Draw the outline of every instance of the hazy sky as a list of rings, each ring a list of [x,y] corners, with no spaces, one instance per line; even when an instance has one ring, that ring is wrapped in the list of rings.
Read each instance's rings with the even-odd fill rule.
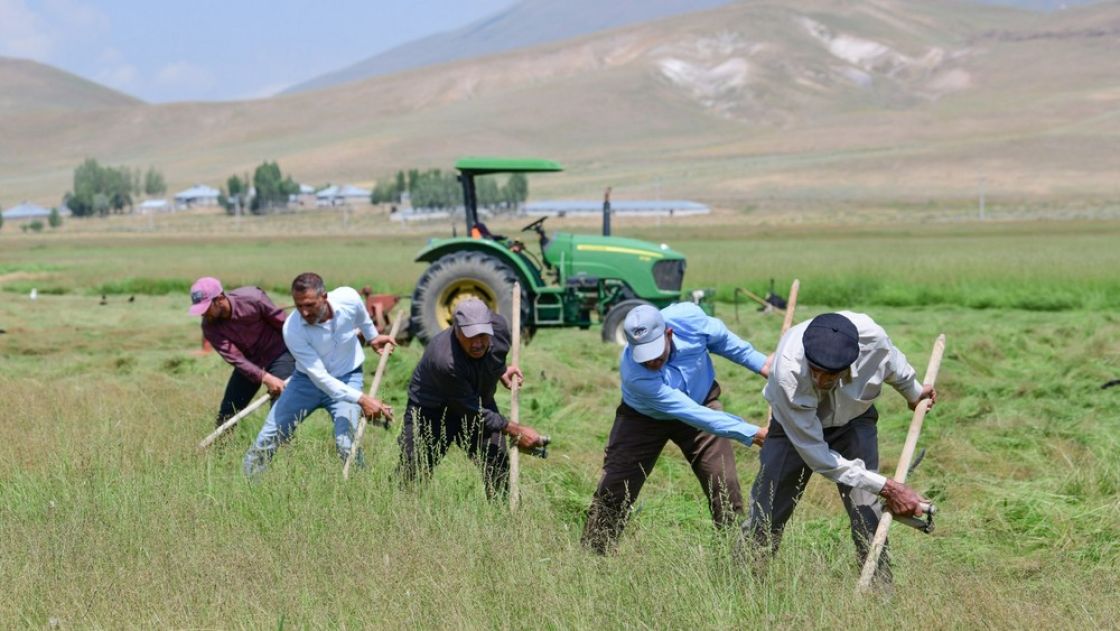
[[[300,0],[0,0],[0,56],[27,58],[53,65],[151,102],[253,98],[267,96],[293,84],[352,63],[417,37],[456,28],[513,4],[515,0],[330,0],[319,2]]]

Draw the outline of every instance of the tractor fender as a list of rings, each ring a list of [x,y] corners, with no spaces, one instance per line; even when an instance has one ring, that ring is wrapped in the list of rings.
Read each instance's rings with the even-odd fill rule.
[[[415,262],[431,263],[448,254],[464,251],[480,251],[495,257],[502,261],[517,273],[526,289],[535,294],[544,284],[539,271],[522,257],[512,252],[500,243],[486,239],[460,238],[453,238],[432,241],[416,255]]]

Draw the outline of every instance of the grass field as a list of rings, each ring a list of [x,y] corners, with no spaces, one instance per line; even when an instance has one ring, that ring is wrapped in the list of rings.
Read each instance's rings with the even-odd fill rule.
[[[392,476],[397,456],[394,432],[370,431],[366,443],[369,467],[344,484],[322,413],[308,420],[259,485],[246,484],[238,463],[264,416],[254,415],[216,448],[199,454],[194,446],[208,431],[229,370],[218,357],[197,355],[198,321],[187,315],[185,289],[196,276],[215,273],[229,285],[258,282],[283,304],[283,288],[298,271],[319,270],[330,285],[349,284],[406,293],[422,268],[410,260],[425,236],[417,232],[296,238],[269,232],[194,236],[149,234],[0,235],[0,410],[0,569],[6,597],[0,603],[0,627],[86,627],[673,628],[1024,628],[1099,628],[1113,626],[1120,615],[1120,485],[1118,389],[1100,390],[1101,383],[1120,376],[1120,290],[1117,222],[953,223],[909,227],[854,225],[780,227],[732,222],[626,228],[626,233],[668,243],[690,256],[686,286],[715,286],[726,301],[738,285],[760,292],[772,276],[782,288],[796,275],[802,282],[800,320],[832,308],[872,313],[920,371],[938,332],[948,335],[938,407],[928,416],[922,442],[930,454],[911,480],[943,510],[932,537],[896,525],[892,538],[898,586],[890,599],[852,597],[857,575],[845,519],[833,486],[815,478],[790,526],[782,552],[765,576],[753,576],[729,560],[730,539],[711,530],[702,493],[675,447],[667,448],[643,494],[617,557],[597,558],[580,550],[578,537],[618,398],[617,349],[599,344],[597,331],[544,331],[524,350],[523,418],[555,439],[549,460],[523,459],[524,510],[515,515],[484,500],[479,473],[456,451],[430,484],[417,492],[400,490]],[[717,359],[728,409],[753,420],[765,414],[760,379]],[[880,442],[885,469],[893,470],[910,416],[901,398],[888,392],[881,403]],[[768,352],[776,343],[780,320],[743,307],[738,323],[726,302],[717,312],[734,330]],[[421,348],[414,345],[395,354],[382,392],[397,408]],[[756,451],[738,447],[740,478],[748,488],[757,468]]]

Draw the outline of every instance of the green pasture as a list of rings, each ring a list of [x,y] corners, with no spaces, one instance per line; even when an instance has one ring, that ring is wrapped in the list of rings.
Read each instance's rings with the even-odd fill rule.
[[[930,453],[911,481],[940,505],[937,531],[929,537],[897,525],[891,532],[897,584],[891,597],[854,598],[857,574],[845,519],[833,486],[815,478],[793,520],[778,560],[759,576],[730,561],[731,536],[713,531],[699,487],[675,447],[668,447],[644,490],[617,557],[597,558],[582,551],[577,542],[618,398],[617,348],[599,344],[597,331],[543,331],[524,351],[523,419],[554,438],[549,460],[523,458],[524,509],[515,515],[485,500],[478,471],[456,451],[420,490],[401,489],[394,478],[396,432],[371,428],[365,441],[369,467],[343,482],[324,415],[311,416],[258,484],[241,477],[239,460],[264,418],[259,412],[205,454],[194,447],[208,432],[230,369],[215,355],[198,356],[199,322],[186,314],[186,285],[200,274],[218,275],[229,285],[260,283],[283,305],[283,289],[297,272],[318,270],[329,282],[407,293],[421,268],[410,260],[424,236],[360,234],[342,237],[95,235],[0,238],[0,489],[0,628],[260,627],[495,628],[1096,628],[1113,626],[1120,613],[1120,459],[1120,388],[1101,390],[1101,383],[1120,377],[1119,223],[1043,223],[796,228],[722,226],[646,227],[638,236],[668,243],[690,256],[685,285],[716,287],[725,301],[739,285],[761,293],[772,276],[783,292],[795,275],[803,285],[798,320],[832,309],[867,310],[922,372],[937,333],[949,338],[939,386],[941,401],[928,418],[921,443]],[[717,359],[726,408],[757,422],[765,412],[761,378]],[[881,402],[880,443],[884,468],[893,470],[911,416],[900,397],[888,392]],[[716,312],[739,334],[767,352],[777,341],[780,318],[742,306],[738,322],[726,301]],[[400,410],[409,373],[423,350],[414,344],[393,356],[382,394]],[[746,491],[757,470],[756,450],[738,447],[738,470]]]
[[[797,275],[806,280],[801,299],[811,304],[907,306],[961,306],[978,309],[1009,308],[1036,311],[1120,308],[1120,277],[1117,273],[1120,221],[994,223],[972,222],[780,227],[739,223],[692,224],[687,220],[635,223],[631,220],[615,233],[667,243],[688,256],[686,287],[717,288],[720,301],[731,302],[737,286],[762,294],[774,278],[782,292]],[[284,293],[292,277],[302,271],[317,270],[332,284],[344,284],[407,295],[424,267],[412,259],[430,236],[445,236],[451,229],[429,226],[421,230],[365,222],[349,234],[311,233],[301,237],[291,230],[292,217],[244,218],[244,225],[222,215],[212,220],[230,229],[212,235],[110,234],[49,235],[32,239],[12,234],[0,240],[0,289],[25,294],[34,286],[42,293],[96,296],[184,293],[199,274],[215,274],[228,285],[255,284],[275,293]],[[549,227],[594,232],[598,226],[551,220]],[[515,236],[521,221],[496,222],[495,230]],[[522,235],[535,251],[536,241]]]

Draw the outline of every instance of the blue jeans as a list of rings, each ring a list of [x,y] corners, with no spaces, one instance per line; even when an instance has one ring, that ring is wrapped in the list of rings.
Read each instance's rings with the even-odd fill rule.
[[[298,424],[317,409],[324,408],[329,412],[333,420],[336,449],[340,458],[345,461],[352,447],[354,434],[361,411],[359,404],[330,398],[314,384],[306,374],[297,370],[293,373],[289,382],[273,406],[253,445],[245,455],[243,466],[245,475],[251,477],[265,470],[279,446],[289,440]],[[362,390],[363,382],[363,373],[361,366],[348,374],[337,378],[355,389]],[[356,460],[362,456],[360,451]]]

